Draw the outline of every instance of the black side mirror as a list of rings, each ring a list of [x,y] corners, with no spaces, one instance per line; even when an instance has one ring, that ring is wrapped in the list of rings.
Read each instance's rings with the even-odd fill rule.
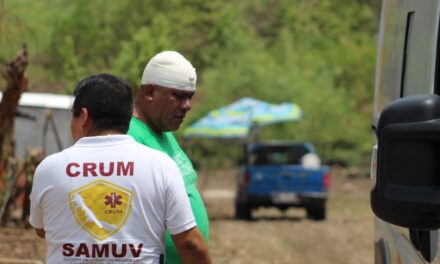
[[[436,95],[419,95],[403,98],[395,101],[383,110],[376,130],[378,141],[376,184],[371,192],[371,206],[375,214],[380,218],[390,223],[404,227],[419,230],[432,230],[440,228],[440,97]]]

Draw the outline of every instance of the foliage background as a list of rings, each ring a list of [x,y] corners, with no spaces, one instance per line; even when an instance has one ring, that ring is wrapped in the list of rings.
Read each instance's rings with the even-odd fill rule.
[[[111,0],[77,1],[25,0],[0,0],[0,61],[5,62],[14,56],[22,43],[27,43],[31,59],[28,72],[31,84],[30,91],[69,93],[77,81],[89,74],[104,72],[114,73],[130,81],[136,89],[145,64],[156,53],[163,50],[178,50],[191,61],[197,69],[199,82],[192,112],[184,123],[185,127],[212,109],[223,106],[243,97],[250,97],[274,103],[294,102],[304,110],[304,117],[300,122],[270,126],[263,129],[259,139],[284,139],[313,142],[324,159],[329,162],[338,162],[353,165],[368,161],[372,141],[370,127],[373,96],[376,38],[380,5],[380,0],[243,0],[239,1],[221,0],[204,1],[200,0],[141,0],[121,1]],[[207,140],[192,140],[183,142],[195,162],[201,166],[232,166],[242,153],[241,143]]]

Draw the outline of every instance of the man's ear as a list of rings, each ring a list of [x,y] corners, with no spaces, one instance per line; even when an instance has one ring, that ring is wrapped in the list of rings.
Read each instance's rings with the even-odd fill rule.
[[[155,86],[152,84],[142,84],[140,88],[140,93],[142,97],[148,100],[152,100],[154,96],[154,94]]]
[[[92,120],[88,112],[88,109],[83,107],[84,108],[81,108],[79,119],[80,117],[80,124],[79,124],[81,128],[85,133],[87,136],[87,132],[92,128],[93,124]]]

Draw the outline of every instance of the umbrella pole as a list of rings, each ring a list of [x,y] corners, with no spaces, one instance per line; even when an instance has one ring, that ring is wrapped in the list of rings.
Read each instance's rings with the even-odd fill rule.
[[[260,131],[260,127],[257,123],[253,122],[249,129],[249,131],[245,141],[245,160],[247,164],[250,164],[251,161],[250,160],[251,156],[249,155],[250,153],[250,147],[251,143],[256,142],[258,142],[258,135]]]
[[[260,131],[260,127],[257,123],[253,122],[249,129],[249,132],[247,138],[247,143],[258,142],[258,135]]]

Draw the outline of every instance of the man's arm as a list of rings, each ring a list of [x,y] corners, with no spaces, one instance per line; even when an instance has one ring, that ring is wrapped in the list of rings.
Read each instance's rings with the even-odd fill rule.
[[[188,230],[178,234],[171,236],[182,260],[184,264],[195,263],[204,264],[208,264],[212,263],[208,248],[202,235],[198,228],[195,227]]]

